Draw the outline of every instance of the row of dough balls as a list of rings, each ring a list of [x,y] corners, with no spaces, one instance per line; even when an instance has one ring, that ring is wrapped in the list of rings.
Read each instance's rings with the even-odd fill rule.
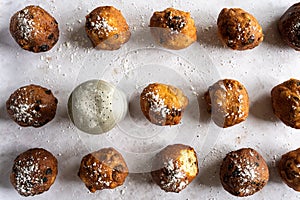
[[[79,85],[74,89],[69,98],[68,105],[68,112],[71,120],[78,129],[87,133],[94,134],[99,134],[107,132],[114,128],[117,123],[124,119],[128,111],[128,104],[126,95],[119,89],[111,84],[101,80],[90,80]],[[57,99],[49,89],[36,85],[28,85],[20,88],[12,93],[6,103],[6,109],[11,119],[21,126],[41,127],[49,122],[55,117],[58,101]],[[243,122],[248,117],[249,109],[249,99],[247,90],[241,83],[236,80],[228,79],[218,81],[209,87],[203,98],[207,101],[208,112],[211,113],[212,119],[219,127],[227,128]],[[144,115],[151,123],[161,126],[171,126],[180,124],[182,118],[185,110],[189,103],[189,100],[181,89],[170,85],[159,83],[152,83],[143,89],[140,95],[140,106]],[[291,79],[274,87],[271,92],[272,107],[275,115],[287,125],[293,128],[300,129],[300,81],[295,79]]]
[[[250,148],[243,148],[227,154],[220,167],[220,180],[224,189],[233,195],[242,197],[252,195],[262,189],[267,183],[269,179],[269,172],[268,167],[263,157],[256,151]],[[192,182],[199,172],[197,155],[193,148],[189,146],[181,144],[174,144],[166,147],[158,153],[157,153],[152,162],[151,176],[154,182],[164,191],[178,193],[184,189]],[[57,160],[51,153],[44,149],[40,148],[33,148],[22,153],[15,159],[10,176],[10,181],[19,194],[23,196],[32,196],[40,194],[48,190],[55,181],[58,171],[58,164]],[[113,189],[123,184],[129,172],[127,165],[123,157],[119,152],[112,148],[104,148],[87,155],[82,158],[79,170],[78,175],[90,192],[94,193],[98,190],[109,189]],[[278,171],[283,181],[290,187],[297,191],[300,191],[300,170],[299,166],[300,160],[300,148],[296,150],[291,151],[282,156],[278,166]]]
[[[10,24],[10,30],[11,34],[15,40],[23,49],[35,52],[44,52],[49,50],[57,43],[59,36],[58,24],[54,17],[42,8],[38,6],[28,6],[13,15]],[[116,50],[129,40],[131,35],[128,24],[120,11],[111,6],[102,6],[95,9],[86,16],[85,30],[95,49],[111,50]],[[197,31],[193,19],[188,12],[177,10],[173,8],[168,8],[160,12],[154,12],[150,20],[151,33],[157,42],[161,45],[166,48],[178,50],[188,47],[197,40]],[[262,29],[256,18],[249,13],[239,8],[223,8],[219,15],[217,22],[219,36],[223,43],[230,48],[236,50],[242,50],[251,49],[257,46],[262,42],[264,37]],[[300,22],[300,4],[298,3],[290,7],[281,17],[278,24],[279,31],[284,41],[296,50],[300,50],[299,29],[298,25]]]

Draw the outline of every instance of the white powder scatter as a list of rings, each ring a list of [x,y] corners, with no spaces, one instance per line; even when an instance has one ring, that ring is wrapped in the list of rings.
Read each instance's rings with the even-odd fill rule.
[[[24,87],[17,90],[11,97],[9,101],[10,101],[9,112],[12,113],[13,118],[18,122],[33,124],[37,125],[39,124],[38,119],[41,115],[40,112],[36,111],[38,106],[40,108],[38,110],[47,106],[47,105],[43,104],[36,103],[37,101],[33,95],[32,97],[31,91],[27,91],[27,88]]]
[[[29,40],[34,29],[34,23],[29,14],[29,13],[28,9],[27,9],[20,11],[17,15],[17,22],[18,34],[25,40]]]
[[[238,100],[241,104],[243,101],[243,95],[241,93],[238,97]]]
[[[161,180],[161,184],[163,189],[170,190],[176,192],[178,192],[185,188],[188,184],[189,183],[187,179],[185,179],[186,177],[186,175],[184,171],[179,165],[177,161],[174,162],[173,159],[171,159],[164,163],[164,169],[167,170],[163,173],[162,173],[160,178]]]
[[[170,108],[169,110],[166,104],[165,106],[165,101],[164,99],[160,97],[158,93],[157,94],[153,92],[148,92],[146,95],[146,96],[150,101],[150,107],[151,111],[155,112],[156,113],[158,112],[164,118],[166,118],[166,115],[171,113]]]
[[[258,171],[259,164],[253,161],[251,158],[255,156],[254,152],[250,150],[249,153],[249,157],[241,156],[240,156],[235,152],[231,153],[231,156],[234,164],[235,170],[235,175],[237,179],[236,182],[237,180],[236,186],[233,187],[239,187],[239,192],[244,194],[247,195],[254,193],[256,190],[256,186],[254,185],[259,179],[260,174],[259,173],[259,169]]]
[[[92,178],[92,179],[96,178],[96,180],[97,180],[95,184],[100,187],[103,188],[109,188],[112,182],[114,182],[109,178],[111,177],[107,170],[104,167],[101,162],[99,163],[94,162],[92,165],[89,165],[85,166],[86,172],[86,174]],[[113,174],[115,170],[113,168],[112,172]]]
[[[100,35],[103,35],[108,36],[110,32],[117,30],[117,28],[116,27],[112,27],[104,17],[97,16],[97,19],[94,21],[93,22],[91,18],[88,19],[89,22],[90,20],[90,25],[94,31],[95,30],[98,31],[99,36]]]
[[[41,172],[38,162],[38,160],[33,156],[30,157],[22,160],[17,161],[14,165],[13,170],[15,178],[15,186],[17,190],[19,193],[25,195],[23,196],[27,196],[35,194],[35,189],[43,185],[44,181],[43,182],[43,177],[40,176]]]

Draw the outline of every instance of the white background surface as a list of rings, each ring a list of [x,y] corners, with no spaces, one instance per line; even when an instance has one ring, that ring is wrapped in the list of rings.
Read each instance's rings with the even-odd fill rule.
[[[15,157],[29,148],[42,147],[52,152],[59,159],[59,173],[56,181],[49,191],[37,196],[28,199],[184,199],[237,199],[223,190],[219,180],[219,167],[223,157],[230,151],[245,147],[252,147],[262,154],[269,166],[270,172],[270,180],[266,187],[260,192],[246,199],[300,199],[300,194],[287,187],[280,179],[275,167],[277,162],[281,155],[300,146],[300,135],[299,131],[286,127],[273,115],[270,102],[270,91],[276,85],[292,77],[300,79],[300,54],[283,44],[278,34],[276,23],[286,9],[297,1],[285,0],[241,1],[237,0],[217,1],[192,0],[158,1],[151,0],[145,1],[102,1],[82,1],[78,0],[70,1],[39,1],[29,0],[19,1],[1,0],[0,5],[0,81],[0,135],[1,139],[0,148],[0,199],[22,199],[9,183],[9,174]],[[151,37],[143,37],[149,33],[148,24],[152,13],[157,10],[162,10],[168,7],[172,7],[190,12],[196,23],[198,31],[198,41],[190,47],[184,50],[171,52],[183,56],[192,53],[201,57],[204,50],[208,54],[219,74],[210,74],[208,86],[216,81],[214,77],[238,79],[248,89],[251,105],[250,114],[246,122],[224,130],[213,126],[214,134],[210,136],[216,143],[214,147],[203,149],[199,146],[195,146],[199,159],[200,172],[196,180],[179,194],[166,193],[152,182],[149,173],[137,174],[130,174],[124,185],[114,190],[99,191],[94,194],[90,194],[78,177],[77,173],[81,158],[88,153],[103,147],[114,145],[109,143],[105,135],[91,136],[77,130],[70,122],[67,116],[66,104],[68,96],[77,83],[87,79],[100,77],[107,64],[119,59],[123,52],[138,48],[152,47],[154,42]],[[35,54],[22,50],[15,42],[9,34],[9,19],[17,11],[31,4],[39,5],[50,12],[58,20],[60,31],[60,38],[58,44],[48,53]],[[21,128],[8,118],[5,108],[5,103],[9,96],[15,89],[31,83],[38,84],[50,88],[55,94],[59,101],[58,111],[54,121],[39,129],[29,128]],[[118,51],[110,52],[93,50],[85,34],[84,29],[85,16],[93,9],[102,5],[112,5],[121,10],[131,28],[132,34],[131,41]],[[263,27],[265,38],[262,44],[255,49],[241,52],[231,50],[223,47],[217,37],[216,21],[219,13],[223,7],[240,7],[254,15]],[[201,125],[198,130],[192,129],[187,137],[198,135],[202,140]],[[99,67],[99,73],[89,73],[90,68]],[[207,85],[200,85],[198,93],[206,90]],[[200,62],[196,64],[199,71],[203,70]],[[207,109],[200,105],[200,111]],[[197,52],[198,47],[202,46],[201,51]],[[168,141],[173,144],[179,141]]]

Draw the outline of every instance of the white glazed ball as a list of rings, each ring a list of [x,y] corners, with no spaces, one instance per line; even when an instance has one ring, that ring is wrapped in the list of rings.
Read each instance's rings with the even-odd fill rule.
[[[126,115],[128,109],[128,105],[125,94],[113,85],[104,81],[100,80],[91,80],[81,84],[74,89],[69,98],[68,105],[68,112],[71,119],[75,126],[79,129],[87,133],[92,134],[99,134],[107,132],[114,128],[117,123],[124,119]]]

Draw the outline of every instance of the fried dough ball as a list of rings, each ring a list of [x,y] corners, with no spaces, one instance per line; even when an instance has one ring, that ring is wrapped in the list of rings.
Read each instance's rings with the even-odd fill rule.
[[[98,7],[91,12],[91,13],[86,16],[86,21],[85,28],[87,35],[96,49],[109,50],[117,50],[125,43],[130,39],[131,34],[127,23],[121,12],[112,6],[101,6],[103,7]]]
[[[300,81],[295,79],[291,79],[289,80],[284,82],[274,87],[271,92],[271,96],[273,111],[276,116],[285,124],[293,128],[298,129],[300,128]]]
[[[112,148],[105,148],[98,151],[89,154],[83,157],[78,174],[80,178],[85,184],[89,191],[93,193],[97,190],[109,189],[113,189],[123,184],[128,174],[128,169],[124,159],[119,152]]]
[[[141,109],[146,118],[152,123],[158,125],[162,126],[169,125],[176,125],[180,123],[184,111],[188,104],[188,99],[181,90],[173,86],[159,83],[152,83],[147,86],[142,92],[140,98],[140,103]]]
[[[217,23],[218,27],[218,32],[221,40],[225,45],[234,50],[244,50],[251,49],[257,46],[262,42],[264,37],[262,29],[260,25],[254,16],[243,10],[239,8],[229,8],[231,9],[223,8],[218,17]]]
[[[225,79],[217,82],[209,87],[208,91],[204,95],[206,101],[208,105],[208,112],[212,113],[212,118],[216,125],[225,128],[238,124],[244,121],[248,117],[249,111],[249,99],[247,91],[245,87],[239,82],[235,80],[229,79]]]
[[[57,42],[59,37],[59,33],[58,24],[54,17],[50,15],[47,11],[40,7],[31,5],[32,6],[28,6],[14,14],[11,18],[10,23],[10,32],[12,36],[19,45],[23,49],[36,53],[49,51]]]
[[[58,167],[57,160],[51,153],[44,149],[40,148],[33,148],[35,149],[30,149],[20,154],[14,161],[14,163],[10,177],[10,181],[19,194],[23,196],[32,196],[40,194],[46,191],[51,187],[55,180],[58,172]]]
[[[236,151],[233,151],[227,154],[223,160],[222,164],[220,168],[220,176],[221,182],[225,190],[233,195],[241,197],[249,196],[261,190],[267,183],[269,179],[269,172],[268,167],[265,161],[261,155],[256,151],[250,148],[244,148]]]
[[[9,98],[6,103],[6,108],[10,118],[14,120],[18,125],[25,127],[31,126],[34,127],[41,127],[49,122],[55,117],[58,101],[50,90],[41,86],[32,84],[30,85],[24,86],[16,90]]]
[[[283,181],[290,187],[296,191],[300,192],[300,148],[297,149],[289,152],[283,155],[279,163],[278,168],[279,173]]]
[[[198,166],[197,155],[193,148],[189,146],[181,144],[173,144],[175,145],[170,145],[165,148],[156,155],[153,161],[151,174],[154,181],[161,189],[167,192],[173,192],[178,193],[188,186],[198,174],[199,171]]]
[[[151,16],[150,22],[151,32],[156,41],[165,48],[172,49],[176,50],[185,48],[189,46],[197,40],[197,31],[194,22],[193,18],[191,18],[190,13],[174,9],[175,8],[168,8],[163,11],[159,12],[154,12],[152,18]]]
[[[297,4],[292,5],[281,17],[278,23],[278,29],[282,39],[287,44],[291,47],[298,51],[300,50],[300,31],[299,27],[300,23],[300,3],[295,3]]]

